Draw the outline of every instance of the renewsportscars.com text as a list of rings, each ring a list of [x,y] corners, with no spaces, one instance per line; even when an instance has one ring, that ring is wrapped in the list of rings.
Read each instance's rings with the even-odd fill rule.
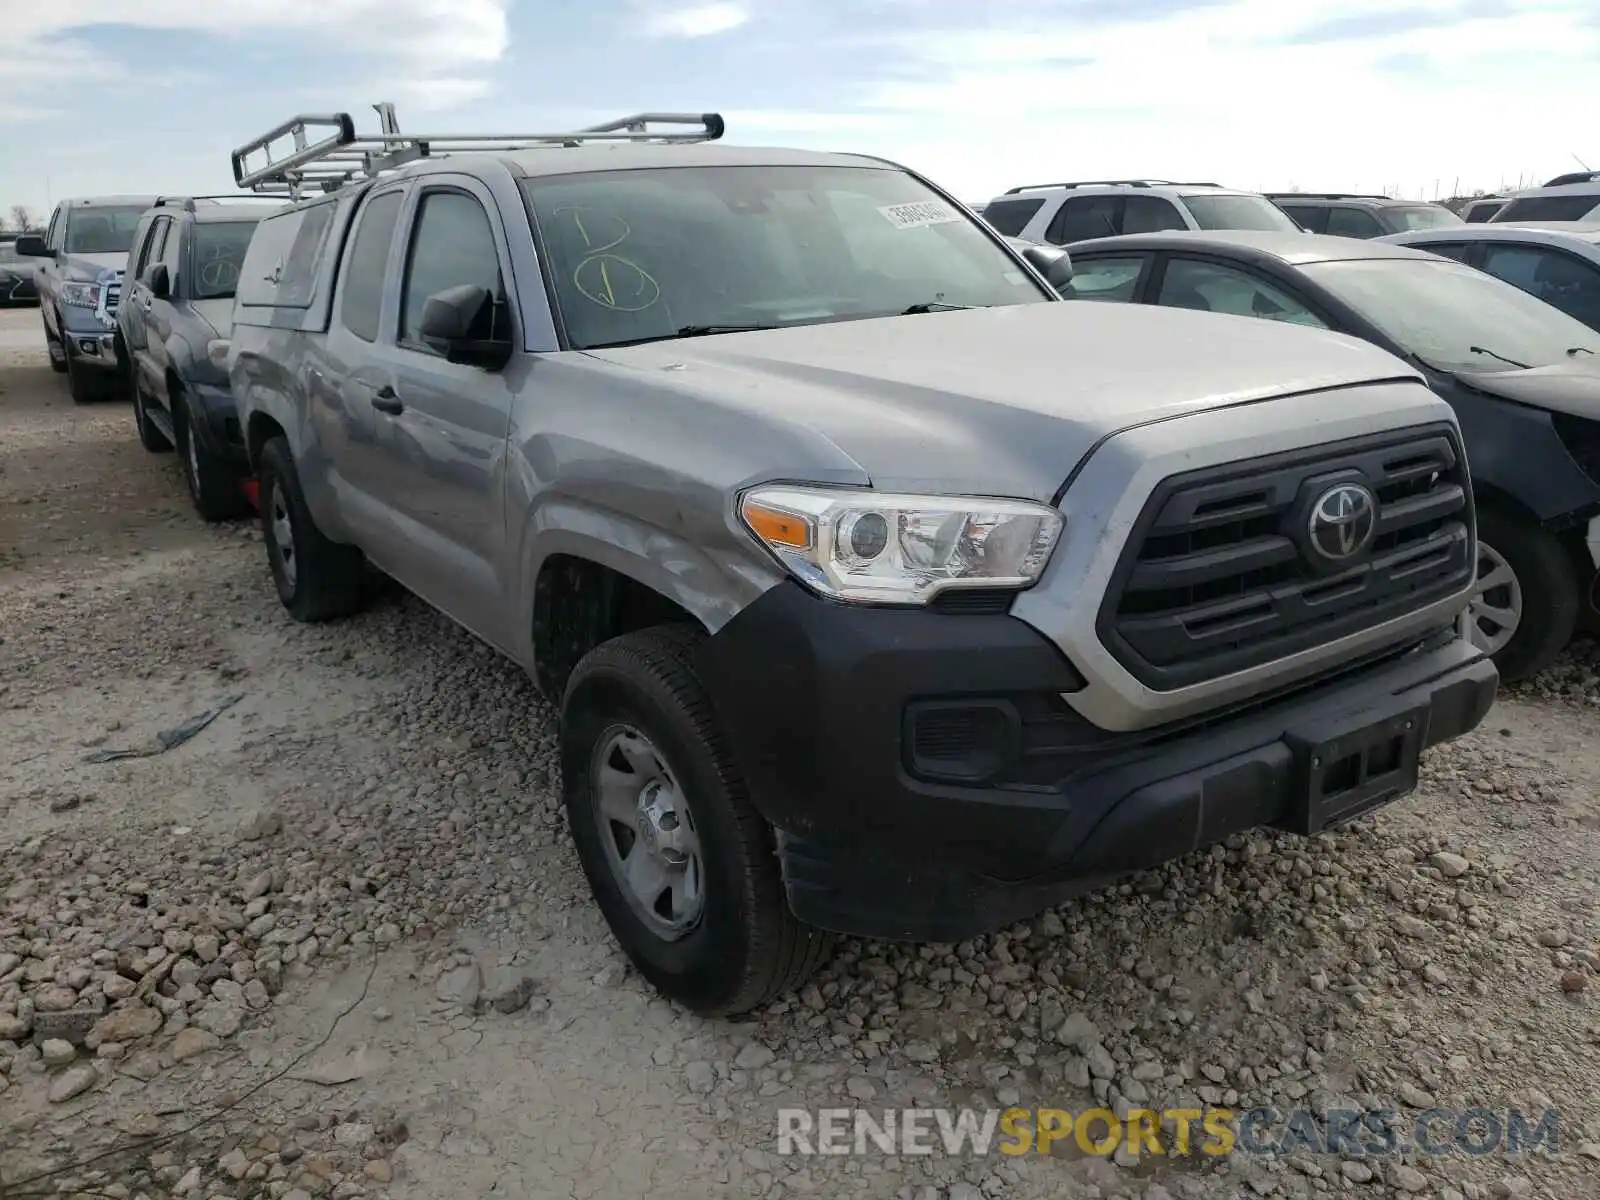
[[[1538,1149],[1559,1152],[1559,1113],[1550,1109],[1531,1119],[1518,1110],[1432,1108],[1408,1117],[1395,1110],[1332,1109],[1323,1111],[1258,1108],[1239,1112],[1221,1108],[1132,1109],[1124,1118],[1107,1109],[1012,1108],[1002,1110],[911,1108],[874,1110],[843,1108],[778,1110],[777,1153],[781,1155],[933,1155],[963,1156],[1046,1154],[1071,1146],[1086,1155],[1107,1156],[1124,1147],[1131,1153],[1184,1156],[1320,1154],[1359,1157],[1460,1152],[1474,1156],[1496,1153],[1515,1155]]]

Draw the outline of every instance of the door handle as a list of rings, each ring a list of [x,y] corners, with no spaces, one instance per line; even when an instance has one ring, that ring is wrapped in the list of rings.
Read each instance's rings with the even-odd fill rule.
[[[375,392],[371,401],[372,406],[379,411],[392,415],[397,415],[404,411],[404,404],[392,386],[385,384]]]

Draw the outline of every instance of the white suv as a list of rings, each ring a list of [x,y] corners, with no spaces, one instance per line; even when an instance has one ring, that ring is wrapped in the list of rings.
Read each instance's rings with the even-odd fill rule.
[[[1491,223],[1558,222],[1600,221],[1600,179],[1546,186],[1514,193],[1509,202],[1491,218]]]
[[[1158,180],[1071,182],[1013,187],[984,207],[982,217],[1001,234],[1035,242],[1061,245],[1119,234],[1189,229],[1206,230],[1226,229],[1296,231],[1300,226],[1263,195],[1230,189],[1211,183],[1180,183]]]

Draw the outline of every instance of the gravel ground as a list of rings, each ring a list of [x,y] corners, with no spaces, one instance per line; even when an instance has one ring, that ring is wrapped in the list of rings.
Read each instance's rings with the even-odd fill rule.
[[[1595,723],[1600,657],[1587,642],[1496,709],[1479,733],[1430,757],[1420,793],[1356,827],[1316,840],[1243,837],[981,941],[934,948],[851,942],[804,992],[739,1023],[699,1021],[655,997],[627,970],[589,900],[558,811],[551,712],[516,669],[411,598],[394,593],[356,620],[313,629],[289,623],[272,595],[257,532],[247,525],[206,528],[191,514],[173,461],[141,451],[124,404],[74,408],[44,362],[35,310],[0,314],[0,1170],[0,1196],[393,1197],[690,1198],[805,1195],[950,1200],[1008,1197],[1186,1200],[1246,1196],[1494,1198],[1600,1196],[1600,1037],[1592,978],[1600,970]],[[1066,1143],[1049,1156],[777,1156],[778,1108],[1020,1105],[1050,1106],[1424,1109],[1560,1110],[1560,1154],[1089,1157]],[[210,712],[215,719],[187,742],[157,754],[158,733]]]

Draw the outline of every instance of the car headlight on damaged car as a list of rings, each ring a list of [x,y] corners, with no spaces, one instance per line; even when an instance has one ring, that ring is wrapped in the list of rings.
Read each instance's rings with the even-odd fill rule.
[[[75,307],[94,309],[99,306],[103,286],[97,282],[65,282],[61,285],[60,296],[62,303]]]
[[[742,496],[739,512],[744,525],[805,585],[828,597],[851,602],[889,604],[924,604],[943,591],[968,588],[1023,589],[1037,581],[1049,560],[1064,526],[1061,512],[1043,504],[1009,499],[876,493],[871,491],[775,485],[755,488]]]

